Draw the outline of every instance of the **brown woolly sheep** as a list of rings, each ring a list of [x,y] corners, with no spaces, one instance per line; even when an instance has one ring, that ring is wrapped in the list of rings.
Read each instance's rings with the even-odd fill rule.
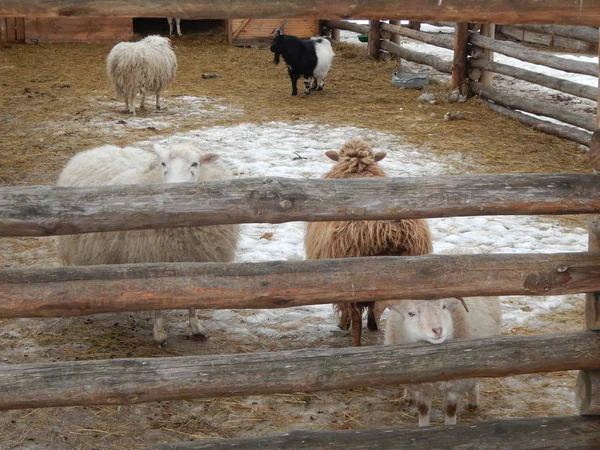
[[[306,259],[319,259],[376,256],[415,256],[428,254],[433,251],[431,235],[427,222],[421,219],[408,219],[402,220],[352,221],[326,222],[312,222],[307,224],[305,238]],[[339,152],[331,151],[326,152],[326,156],[336,162],[332,169],[322,177],[326,178],[344,178],[387,177],[387,173],[376,163],[386,156],[385,152],[374,153],[368,144],[358,138],[346,142]],[[364,310],[368,309],[367,325],[369,330],[378,330],[377,320],[385,308],[380,304],[377,308],[374,302],[336,303],[334,309],[339,319],[339,327],[345,330],[352,325],[353,345],[361,346],[362,318]]]

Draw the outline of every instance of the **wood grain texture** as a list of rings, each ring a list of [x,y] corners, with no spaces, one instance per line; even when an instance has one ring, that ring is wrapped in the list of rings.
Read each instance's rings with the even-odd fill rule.
[[[40,236],[135,229],[164,228],[239,223],[278,223],[296,221],[372,220],[492,215],[587,214],[600,212],[600,184],[593,174],[554,174],[486,175],[423,177],[419,178],[345,179],[240,178],[234,180],[195,184],[131,185],[88,187],[60,187],[38,186],[0,188],[0,236]],[[381,41],[387,46],[399,47],[388,41]]]
[[[452,72],[451,85],[452,89],[458,89],[465,95],[468,91],[469,86],[465,84],[467,79],[468,69],[468,64],[467,60],[468,56],[469,28],[469,24],[466,22],[460,22],[455,25],[454,40],[454,47],[452,67]]]
[[[581,332],[534,336],[514,336],[450,342],[442,345],[394,345],[328,349],[306,349],[290,351],[245,354],[102,360],[11,365],[0,365],[0,410],[11,409],[104,404],[131,404],[162,400],[176,400],[332,390],[337,389],[386,386],[470,377],[500,377],[520,374],[595,368],[600,366],[600,334],[592,332]]]
[[[597,45],[599,41],[599,37],[598,28],[594,27],[550,25],[541,25],[519,24],[515,27],[525,30],[541,33],[547,33],[556,36],[560,36],[583,41]]]
[[[405,46],[395,44],[389,41],[381,41],[381,48],[389,52],[390,53],[406,60],[430,66],[441,72],[447,73],[451,73],[452,69],[452,63],[436,56],[429,54],[407,49]]]
[[[508,94],[497,89],[486,86],[479,82],[471,81],[470,84],[472,93],[500,105],[546,117],[550,117],[569,124],[591,131],[595,131],[595,120],[593,115],[576,113],[568,109],[550,103],[528,98],[521,96]]]
[[[579,97],[597,101],[599,91],[597,87],[582,84],[517,67],[482,59],[472,59],[470,62],[470,67],[483,69],[492,72],[509,76],[553,89]]]
[[[432,45],[452,50],[454,46],[452,35],[439,34],[423,32],[409,28],[383,22],[381,25],[382,30],[390,32],[396,36],[401,36],[420,41]],[[391,41],[394,43],[398,44],[398,42]]]
[[[564,417],[547,417],[528,419],[504,419],[474,422],[452,426],[427,427],[414,429],[398,428],[388,428],[341,431],[307,431],[297,430],[286,433],[256,438],[236,439],[205,440],[154,445],[147,450],[229,450],[250,449],[273,450],[363,450],[400,448],[404,450],[443,449],[482,450],[514,450],[518,449],[539,450],[597,450],[600,446],[600,419],[587,417],[568,416]]]
[[[580,371],[576,382],[575,397],[576,406],[580,415],[600,415],[600,370],[588,370],[586,371]]]
[[[67,16],[126,17],[170,17],[177,10],[177,16],[185,19],[266,18],[298,18],[331,19],[359,18],[364,19],[405,19],[425,22],[432,21],[495,23],[501,24],[508,23],[557,24],[598,26],[600,22],[600,0],[588,0],[584,2],[557,0],[496,0],[492,1],[472,0],[334,0],[326,2],[319,0],[283,0],[275,2],[268,0],[232,0],[217,2],[210,0],[111,0],[47,0],[42,2],[31,0],[3,0],[0,4],[0,16],[21,16],[52,17]]]
[[[7,269],[0,271],[0,318],[80,316],[98,313],[190,308],[211,309],[276,308],[342,302],[503,295],[556,295],[600,290],[600,254],[583,252],[566,254],[431,255],[416,257],[376,257],[284,262],[246,263],[188,263],[140,264],[47,268]]]
[[[369,26],[368,37],[367,52],[370,57],[375,60],[380,60],[380,54],[381,46],[380,42],[381,38],[381,34],[380,21],[376,20],[369,20]]]
[[[570,60],[527,48],[520,44],[509,42],[495,40],[472,32],[470,35],[470,42],[474,45],[531,63],[538,64],[564,71],[588,75],[598,77],[598,64],[587,62]]]

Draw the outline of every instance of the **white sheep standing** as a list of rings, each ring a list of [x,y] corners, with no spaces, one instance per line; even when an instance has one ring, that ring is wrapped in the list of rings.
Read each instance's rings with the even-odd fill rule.
[[[386,322],[384,344],[403,344],[425,342],[438,345],[448,341],[460,339],[481,338],[500,334],[502,314],[500,299],[496,297],[474,297],[464,299],[465,307],[456,299],[426,300],[403,300],[388,302],[387,306],[391,309]],[[404,390],[405,400],[416,402],[418,413],[419,426],[428,426],[433,395],[437,393],[444,395],[445,425],[455,425],[459,399],[466,392],[469,397],[469,409],[477,409],[479,402],[479,384],[477,379],[461,379],[447,381],[406,385]]]
[[[94,233],[63,236],[59,237],[59,253],[65,265],[87,265],[174,262],[232,262],[237,249],[239,233],[239,225],[207,226],[149,230]],[[86,186],[198,182],[227,179],[231,176],[228,170],[217,162],[218,156],[214,154],[202,154],[190,143],[177,143],[165,148],[155,147],[154,152],[131,147],[122,148],[111,145],[107,145],[81,152],[70,159],[59,176],[58,186]],[[164,327],[162,311],[155,311],[153,335],[154,341],[162,345],[168,340]],[[189,309],[189,322],[193,337],[204,338],[205,332],[198,319],[195,309]]]
[[[182,34],[180,26],[181,19],[179,18],[173,18],[169,17],[167,19],[169,26],[169,35],[172,36],[173,34],[173,24],[177,25],[176,26],[176,31],[178,36],[182,36]]]
[[[145,95],[156,93],[156,109],[160,110],[160,92],[175,79],[177,67],[177,61],[176,56],[171,47],[171,43],[168,38],[156,35],[152,35],[136,42],[122,42],[115,45],[108,54],[106,61],[108,78],[117,94],[125,99],[126,111],[132,113],[135,117],[135,99],[138,93],[142,94],[140,108],[145,108]]]

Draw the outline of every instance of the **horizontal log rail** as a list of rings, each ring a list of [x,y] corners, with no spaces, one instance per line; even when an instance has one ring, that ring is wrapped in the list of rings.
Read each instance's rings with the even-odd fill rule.
[[[250,449],[272,450],[293,449],[363,450],[373,448],[401,448],[405,450],[438,449],[484,450],[513,449],[544,450],[554,449],[569,450],[588,450],[600,448],[600,417],[563,416],[556,417],[504,419],[480,421],[452,426],[440,426],[416,428],[388,428],[335,431],[308,431],[296,430],[276,435],[253,438],[225,439],[208,439],[199,441],[158,444],[147,448],[147,450],[227,450]]]
[[[599,41],[599,35],[598,28],[592,27],[576,26],[554,25],[541,25],[519,24],[514,26],[523,30],[541,33],[545,33],[568,38],[579,40],[597,45]]]
[[[381,23],[381,29],[385,31],[428,44],[452,50],[454,49],[453,36],[452,34],[437,34],[424,32],[386,23]]]
[[[301,221],[373,220],[494,215],[516,215],[587,214],[600,212],[600,184],[593,174],[545,174],[489,175],[482,175],[340,180],[328,179],[260,178],[239,178],[234,180],[194,184],[131,185],[80,187],[60,187],[38,186],[0,188],[0,236],[40,236],[154,228],[166,228],[238,223],[276,223]],[[384,40],[386,45],[400,47]]]
[[[479,59],[469,59],[470,68],[477,68],[482,69],[496,73],[506,75],[532,83],[550,88],[579,97],[586,98],[595,101],[598,99],[598,88],[582,84],[540,73],[496,62]]]
[[[339,20],[328,20],[323,22],[325,26],[331,29],[336,29],[350,31],[361,34],[367,34],[369,30],[369,25],[363,25],[347,21]]]
[[[433,255],[417,257],[378,257],[307,261],[226,264],[222,263],[188,263],[142,264],[47,268],[7,269],[0,271],[0,318],[78,316],[99,313],[191,308],[212,309],[278,308],[339,302],[402,299],[428,299],[461,296],[524,295],[553,295],[600,291],[600,253],[580,253],[546,254]]]
[[[474,32],[470,32],[470,41],[473,45],[512,57],[520,60],[553,68],[562,71],[589,75],[593,77],[598,77],[598,64],[587,62],[571,60],[529,49],[520,44],[510,42],[500,41],[484,36]]]
[[[483,99],[481,101],[494,111],[513,119],[517,120],[527,126],[539,131],[578,143],[589,147],[591,143],[592,133],[565,125],[561,125],[548,121],[542,120],[512,109],[501,106]]]
[[[575,113],[568,109],[545,102],[538,101],[534,98],[526,98],[521,96],[506,94],[499,90],[486,86],[482,83],[471,81],[470,86],[472,92],[481,97],[503,106],[535,114],[541,116],[550,117],[565,123],[569,124],[591,131],[596,130],[594,117],[590,115]]]
[[[433,55],[408,49],[405,47],[386,40],[381,40],[381,49],[406,60],[432,67],[437,70],[444,73],[452,73],[452,61],[446,60]]]
[[[471,377],[500,377],[521,374],[600,368],[600,334],[588,331],[537,336],[512,336],[450,342],[443,345],[395,345],[334,349],[310,349],[276,352],[245,354],[102,360],[10,365],[0,365],[0,410],[106,404],[131,404],[163,400],[175,400],[318,391],[352,388],[387,386]]]
[[[478,0],[383,0],[376,1],[336,0],[325,2],[318,0],[282,0],[275,2],[268,0],[235,0],[220,2],[209,0],[154,0],[150,2],[145,0],[47,0],[42,2],[31,0],[3,0],[0,4],[0,16],[31,17],[70,17],[77,16],[100,17],[163,17],[176,16],[185,19],[266,18],[296,18],[337,19],[357,18],[370,19],[403,19],[423,21],[472,22],[487,23],[528,23],[580,25],[598,26],[600,22],[600,0],[588,0],[584,2],[567,2],[563,0],[522,0],[518,2],[511,0],[482,1]]]

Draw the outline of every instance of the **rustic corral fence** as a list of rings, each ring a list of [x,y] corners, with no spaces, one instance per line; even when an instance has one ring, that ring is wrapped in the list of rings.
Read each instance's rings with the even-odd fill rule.
[[[595,126],[594,117],[573,111],[569,108],[529,98],[509,94],[493,87],[493,73],[500,74],[548,88],[580,98],[597,101],[599,88],[495,61],[492,54],[499,53],[529,63],[537,64],[574,74],[580,74],[598,77],[598,64],[569,59],[526,47],[522,44],[494,39],[496,29],[507,31],[505,27],[486,24],[473,25],[463,22],[437,25],[450,25],[455,27],[454,35],[419,31],[411,22],[412,28],[378,21],[370,21],[369,25],[362,25],[346,21],[330,20],[323,23],[332,30],[346,30],[368,35],[368,54],[378,60],[382,50],[403,59],[432,67],[440,72],[452,74],[453,86],[480,96],[486,104],[496,112],[510,117],[538,130],[589,146]],[[598,30],[590,27],[570,27],[521,25],[514,30],[544,30],[583,41],[598,43]],[[454,51],[453,61],[433,55],[408,49],[399,44],[399,36]],[[570,127],[527,115],[521,111],[554,119],[579,128]],[[339,37],[334,31],[333,36]],[[593,37],[591,30],[595,30]]]
[[[229,264],[174,263],[83,267],[8,269],[0,270],[0,318],[76,316],[107,312],[189,308],[276,308],[334,302],[417,298],[430,299],[452,296],[547,295],[586,292],[586,332],[504,337],[455,342],[444,345],[381,346],[324,350],[309,349],[269,353],[63,362],[10,365],[0,363],[0,409],[136,403],[152,401],[383,386],[471,377],[492,377],[580,369],[575,398],[581,416],[487,421],[477,424],[407,430],[383,429],[340,432],[298,432],[256,439],[178,444],[176,448],[389,448],[401,443],[406,448],[446,447],[475,448],[600,448],[600,394],[600,183],[596,174],[529,174],[345,180],[241,179],[197,185],[110,186],[97,188],[9,187],[0,189],[0,236],[35,236],[232,223],[420,218],[487,215],[591,214],[589,252],[556,254],[480,255],[368,258],[292,262]],[[368,4],[340,0],[330,3],[242,0],[230,4],[188,0],[176,2],[182,18],[251,17],[393,17],[500,23],[516,20],[594,25],[600,23],[600,0],[574,6],[559,0],[514,2],[507,0],[480,3],[480,10],[467,1],[390,0],[378,2],[376,12]],[[154,2],[103,1],[0,1],[0,14],[9,16],[32,15],[165,16],[173,10],[172,1]],[[593,168],[600,171],[600,130],[592,136],[590,154]],[[467,73],[463,58],[454,58],[453,73]],[[454,41],[465,41],[469,27],[460,25]]]

